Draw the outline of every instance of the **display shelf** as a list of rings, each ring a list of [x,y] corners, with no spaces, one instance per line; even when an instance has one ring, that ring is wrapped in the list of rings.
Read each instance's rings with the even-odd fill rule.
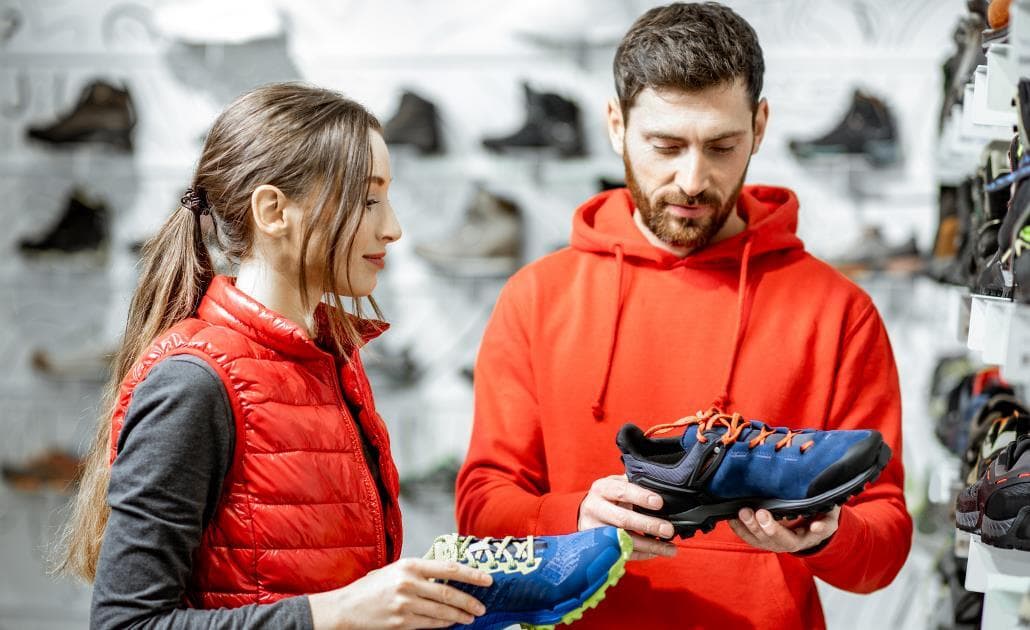
[[[981,627],[987,630],[1018,627],[1020,623],[1019,609],[1022,599],[1030,590],[1030,552],[1010,549],[1002,549],[981,543],[980,535],[970,535],[968,561],[966,573],[965,586],[967,590],[985,594]]]

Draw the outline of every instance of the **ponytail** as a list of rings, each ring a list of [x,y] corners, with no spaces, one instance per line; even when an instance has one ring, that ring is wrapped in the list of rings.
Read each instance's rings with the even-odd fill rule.
[[[142,248],[140,278],[132,299],[120,349],[115,357],[114,368],[105,389],[96,433],[85,462],[78,492],[74,500],[70,517],[60,537],[56,572],[77,576],[92,582],[95,578],[100,547],[110,511],[107,496],[110,473],[111,424],[121,384],[133,365],[157,336],[178,322],[193,316],[214,275],[212,260],[204,241],[201,227],[202,215],[208,213],[203,193],[197,198],[191,190],[153,238]],[[197,199],[204,200],[198,208]]]

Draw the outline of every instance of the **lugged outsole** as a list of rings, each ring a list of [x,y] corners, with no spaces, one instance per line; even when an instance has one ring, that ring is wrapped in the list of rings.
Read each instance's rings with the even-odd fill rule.
[[[889,450],[887,458],[877,462],[877,467],[873,474],[864,482],[850,491],[816,504],[800,509],[780,509],[774,508],[769,510],[775,519],[805,517],[813,516],[831,511],[834,507],[843,505],[852,497],[858,495],[870,484],[876,481],[889,461]],[[719,521],[730,520],[735,516],[714,515],[697,524],[684,525],[673,522],[675,535],[685,539],[692,537],[696,532],[710,533]]]
[[[556,625],[570,624],[582,618],[585,611],[591,608],[595,608],[604,598],[608,589],[616,584],[625,573],[625,564],[631,555],[633,548],[632,540],[626,531],[619,529],[618,534],[621,553],[619,559],[609,568],[608,578],[596,591],[586,598],[581,606],[565,614],[557,624],[543,625],[521,624],[522,628],[526,630],[554,630]]]

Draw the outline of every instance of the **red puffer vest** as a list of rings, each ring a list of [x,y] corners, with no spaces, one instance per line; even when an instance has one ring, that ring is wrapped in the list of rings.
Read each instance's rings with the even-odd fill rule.
[[[322,592],[343,586],[398,558],[402,540],[398,477],[384,423],[376,411],[357,348],[349,351],[349,361],[325,352],[297,326],[236,289],[231,278],[215,277],[193,318],[182,321],[157,338],[123,380],[112,422],[111,461],[115,459],[118,438],[134,388],[163,357],[187,353],[205,360],[221,378],[229,395],[236,426],[235,451],[219,503],[196,551],[185,603],[196,608],[236,607],[256,603],[270,603],[292,595]],[[385,511],[363,450],[361,438],[347,402],[358,411],[357,421],[377,452],[380,475],[389,495]],[[356,319],[366,342],[386,329],[385,323]],[[315,318],[325,322],[325,305],[320,306]],[[387,536],[393,553],[388,555]]]

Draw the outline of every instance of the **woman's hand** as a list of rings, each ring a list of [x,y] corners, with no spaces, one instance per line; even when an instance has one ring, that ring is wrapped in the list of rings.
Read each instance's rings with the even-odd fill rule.
[[[456,624],[469,624],[478,616],[485,613],[485,607],[471,596],[454,587],[431,580],[451,580],[484,587],[492,584],[492,577],[485,572],[450,561],[406,558],[393,563],[339,589],[309,596],[314,628],[318,630],[441,628]]]

